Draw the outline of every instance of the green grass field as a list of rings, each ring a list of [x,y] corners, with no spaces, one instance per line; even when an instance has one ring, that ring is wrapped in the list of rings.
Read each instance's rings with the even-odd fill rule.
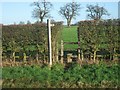
[[[62,31],[62,40],[65,42],[77,42],[78,41],[77,34],[77,26],[72,26],[69,28],[66,26],[65,25]],[[78,48],[78,47],[77,43],[76,45],[72,44],[65,44],[64,47],[65,50],[70,49],[72,50],[73,48],[73,50]]]

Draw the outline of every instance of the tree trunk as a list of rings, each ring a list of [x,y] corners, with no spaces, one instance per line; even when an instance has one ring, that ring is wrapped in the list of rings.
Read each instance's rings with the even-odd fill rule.
[[[54,63],[55,61],[55,52],[56,54],[55,49],[55,39],[52,43],[52,59]]]
[[[15,52],[13,52],[13,58],[14,64],[16,60],[15,57]]]
[[[90,60],[92,60],[92,56],[90,52]]]
[[[110,53],[110,60],[112,60],[112,53]]]
[[[78,60],[80,60],[80,49],[78,49]]]
[[[23,53],[24,57],[23,56],[23,60],[25,63],[27,59],[25,58],[27,58],[26,53]]]
[[[63,59],[64,49],[63,40],[61,40],[61,62],[63,65]]]
[[[43,60],[45,61],[45,53],[43,56]]]
[[[82,50],[81,52],[81,59],[83,62],[84,59],[84,55]]]
[[[58,57],[59,53],[58,46],[58,42],[55,44],[57,44],[56,47],[56,60],[58,63]]]
[[[39,60],[39,55],[37,51],[36,58],[37,64]]]
[[[113,51],[113,60],[117,59],[116,58],[116,54],[115,56],[116,52],[116,48],[114,48]]]
[[[98,51],[94,50],[94,55],[93,60],[95,63],[96,59],[96,52]]]
[[[46,48],[44,48],[44,51],[42,59],[43,59],[43,62],[46,62],[45,57]]]
[[[41,16],[40,21],[41,24],[43,22],[43,18]]]
[[[71,22],[72,21],[68,19],[67,22],[67,26],[70,27]]]

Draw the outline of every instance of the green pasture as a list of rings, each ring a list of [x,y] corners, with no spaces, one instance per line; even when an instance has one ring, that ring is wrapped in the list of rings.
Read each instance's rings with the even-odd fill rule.
[[[73,26],[69,27],[65,26],[64,27],[62,31],[62,37],[61,37],[64,42],[77,42],[78,41],[77,34],[77,26]],[[65,51],[67,49],[69,49],[73,50],[78,48],[78,45],[76,44],[65,44],[64,47]]]

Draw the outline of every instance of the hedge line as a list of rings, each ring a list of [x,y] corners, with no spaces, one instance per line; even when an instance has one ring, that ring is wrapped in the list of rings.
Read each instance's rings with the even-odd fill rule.
[[[112,19],[114,20],[108,19],[110,20],[96,21],[92,20],[88,21],[83,21],[79,22],[79,29],[78,27],[79,33],[80,45],[82,56],[80,57],[84,56],[83,54],[87,53],[92,56],[94,56],[94,61],[96,57],[96,53],[99,51],[100,51],[102,56],[104,56],[106,54],[110,55],[110,60],[115,59],[115,56],[119,53],[120,53],[119,49],[120,50],[119,46],[120,42],[119,40],[120,32],[119,34],[120,28],[120,20],[118,19]],[[105,54],[102,54],[103,53]]]
[[[21,52],[25,54],[27,53],[32,54],[28,52],[30,52],[35,51],[37,55],[38,53],[42,55],[41,57],[45,55],[47,55],[48,50],[47,46],[48,42],[47,40],[48,36],[47,31],[47,25],[44,23],[39,23],[37,24],[21,25],[10,25],[4,26],[3,24],[2,29],[2,40],[3,44],[2,42],[3,52],[3,56],[6,56],[10,58],[11,57],[13,57],[14,52]],[[60,33],[60,31],[62,28],[62,23],[60,22],[51,22],[55,24],[54,28],[53,26],[52,29],[52,41],[53,41],[59,37],[58,33]],[[55,46],[56,42],[54,45]],[[8,55],[10,56],[7,56]]]

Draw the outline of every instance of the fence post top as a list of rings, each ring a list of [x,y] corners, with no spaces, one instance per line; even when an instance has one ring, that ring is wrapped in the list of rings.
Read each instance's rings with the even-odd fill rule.
[[[51,27],[56,26],[53,24],[51,24],[51,20],[49,19],[47,19],[47,23],[48,21]]]

